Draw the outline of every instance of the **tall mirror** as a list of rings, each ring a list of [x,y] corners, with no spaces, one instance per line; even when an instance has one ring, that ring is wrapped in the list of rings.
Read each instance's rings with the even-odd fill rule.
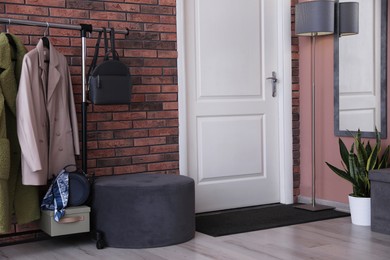
[[[359,3],[359,33],[352,36],[340,36],[338,30],[336,30],[334,41],[334,90],[335,94],[334,99],[334,123],[336,136],[349,136],[360,128],[363,137],[375,137],[375,126],[381,134],[382,139],[387,137],[387,27],[387,0],[340,0],[339,3],[353,1]]]

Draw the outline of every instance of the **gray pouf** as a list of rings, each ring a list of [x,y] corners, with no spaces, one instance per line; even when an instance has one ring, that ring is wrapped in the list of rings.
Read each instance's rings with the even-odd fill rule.
[[[127,248],[144,248],[166,246],[185,242],[193,238],[195,234],[194,187],[194,182],[191,178],[179,175],[161,174],[126,174],[128,175],[106,176],[97,178],[93,187],[93,196],[91,212],[92,222],[93,228],[103,234],[105,245],[110,247]]]

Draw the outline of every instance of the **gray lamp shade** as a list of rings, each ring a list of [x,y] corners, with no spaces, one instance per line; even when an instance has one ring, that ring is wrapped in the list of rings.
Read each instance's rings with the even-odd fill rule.
[[[339,35],[342,36],[357,34],[359,33],[359,3],[357,2],[344,2],[339,4]]]
[[[296,35],[302,36],[325,35],[334,33],[335,9],[335,1],[312,1],[299,3],[295,6],[295,31]]]

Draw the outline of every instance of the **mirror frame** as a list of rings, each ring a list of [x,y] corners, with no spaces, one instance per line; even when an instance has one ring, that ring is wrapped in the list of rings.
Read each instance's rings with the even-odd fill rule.
[[[388,10],[387,11],[388,0],[381,0],[381,60],[380,64],[381,84],[381,128],[380,134],[382,139],[387,138],[387,38]],[[334,130],[335,136],[351,136],[351,133],[356,135],[356,131],[340,130],[339,123],[339,65],[339,39],[338,24],[336,27],[334,38]],[[375,138],[375,132],[362,131],[362,137],[369,138]],[[338,0],[336,2],[338,5]]]

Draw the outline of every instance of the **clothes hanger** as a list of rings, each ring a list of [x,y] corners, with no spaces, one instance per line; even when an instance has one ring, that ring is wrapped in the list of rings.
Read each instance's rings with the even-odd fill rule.
[[[46,49],[50,50],[50,44],[49,40],[47,36],[49,27],[50,26],[48,22],[46,22],[47,27],[46,28],[44,32],[44,36],[40,39],[42,39],[44,48],[48,48]],[[50,61],[50,55],[46,55],[46,52],[43,53],[45,53],[44,57],[45,56],[44,62],[46,62],[46,63]]]
[[[8,19],[8,24],[5,24],[6,28],[6,33],[9,34],[9,25],[11,25],[11,19]]]
[[[47,37],[48,30],[50,25],[48,24],[50,23],[46,22],[47,26],[44,32],[44,36],[42,38],[44,48],[45,46],[48,49],[50,49],[50,45],[49,40]]]
[[[11,19],[8,20],[8,22],[8,26],[7,24],[6,25],[6,34],[5,34],[7,38],[9,43],[13,49],[15,54],[17,51],[17,47],[15,42],[13,38],[10,34],[9,30],[9,26],[11,23]],[[16,60],[13,56],[12,61],[16,61]]]

